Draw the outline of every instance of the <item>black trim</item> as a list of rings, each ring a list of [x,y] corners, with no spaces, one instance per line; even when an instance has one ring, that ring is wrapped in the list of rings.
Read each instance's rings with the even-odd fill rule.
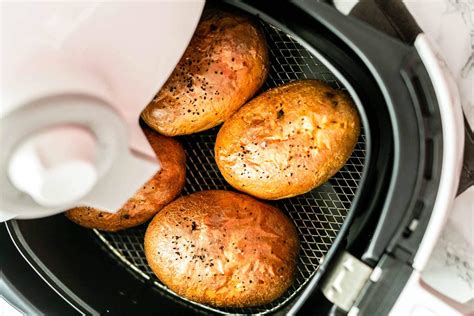
[[[20,224],[27,222],[13,220],[6,223],[6,227],[12,241],[15,246],[29,265],[43,280],[46,284],[57,293],[59,297],[60,297],[71,306],[75,308],[77,312],[84,314],[93,314],[98,313],[78,297],[69,287],[64,285],[54,272],[50,270],[51,265],[44,264],[46,262],[37,256],[43,251],[50,250],[45,244],[31,248],[31,241],[27,241],[19,227]],[[46,241],[41,238],[40,242],[42,243]]]
[[[197,310],[186,304],[164,293],[158,291],[133,273],[128,272],[125,266],[119,265],[109,252],[104,250],[91,231],[83,228],[66,219],[63,213],[55,216],[33,220],[11,221],[7,223],[10,234],[19,250],[36,273],[52,288],[64,298],[63,302],[67,301],[84,314],[91,315],[103,314],[124,315],[179,314],[188,315],[197,314]],[[40,302],[54,310],[53,301]]]
[[[22,312],[28,315],[36,315],[40,314],[53,315],[71,315],[78,312],[74,308],[61,298],[56,292],[52,290],[36,272],[27,263],[13,243],[6,229],[6,225],[2,223],[0,226],[0,260],[1,274],[3,284],[2,293],[8,301]]]
[[[461,174],[460,182],[458,190],[457,195],[461,194],[470,187],[474,185],[474,135],[466,118],[464,116],[465,136],[464,153],[463,168]]]

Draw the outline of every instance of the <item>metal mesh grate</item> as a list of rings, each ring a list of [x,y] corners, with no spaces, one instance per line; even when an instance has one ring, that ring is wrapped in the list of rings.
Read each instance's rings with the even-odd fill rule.
[[[291,288],[279,299],[270,304],[258,307],[237,309],[218,309],[195,303],[205,309],[220,313],[240,313],[244,314],[267,313],[274,311],[290,300],[309,280],[317,270],[321,261],[331,246],[348,212],[362,174],[365,154],[365,140],[363,132],[349,161],[329,182],[306,194],[272,203],[290,216],[298,229],[301,246],[295,281]],[[270,61],[271,67],[269,77],[264,86],[263,90],[297,79],[322,79],[337,88],[343,88],[331,72],[310,53],[289,36],[271,25],[262,22],[270,48]],[[182,194],[186,195],[197,191],[211,189],[231,189],[220,174],[214,160],[213,149],[218,127],[208,131],[180,138],[187,154],[187,180]],[[110,233],[95,231],[100,240],[111,250],[113,254],[130,268],[146,279],[152,280],[154,285],[163,290],[172,293],[154,275],[146,263],[143,247],[143,240],[146,224],[139,227],[115,233]]]

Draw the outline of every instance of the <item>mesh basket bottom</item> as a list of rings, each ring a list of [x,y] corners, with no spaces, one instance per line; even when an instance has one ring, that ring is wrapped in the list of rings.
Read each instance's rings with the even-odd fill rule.
[[[300,241],[300,253],[294,283],[282,297],[267,305],[250,308],[228,309],[219,309],[190,302],[206,310],[221,313],[254,314],[259,313],[264,314],[277,310],[294,297],[316,272],[320,263],[331,246],[348,212],[362,175],[365,153],[365,140],[363,130],[352,155],[344,167],[325,184],[303,195],[270,203],[284,211],[294,222],[298,230]],[[273,26],[262,22],[269,46],[271,69],[263,90],[297,79],[319,79],[324,80],[337,88],[343,88],[330,71],[312,55],[292,38]],[[187,177],[183,195],[203,190],[216,189],[231,189],[220,174],[214,160],[213,149],[218,127],[207,131],[179,138],[187,154]],[[124,263],[139,276],[149,280],[159,289],[175,295],[155,277],[146,262],[143,246],[143,240],[146,224],[135,228],[113,233],[94,231],[99,241],[109,249],[114,257]]]

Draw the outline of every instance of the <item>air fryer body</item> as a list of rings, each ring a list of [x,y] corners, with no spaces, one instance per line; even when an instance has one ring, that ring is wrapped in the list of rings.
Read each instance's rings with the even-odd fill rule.
[[[345,311],[355,306],[361,315],[387,314],[392,308],[412,275],[423,267],[447,211],[446,204],[454,198],[459,174],[459,144],[446,143],[445,138],[460,131],[453,124],[461,118],[455,107],[447,111],[442,87],[433,82],[433,65],[427,65],[428,56],[420,51],[428,48],[421,34],[414,45],[408,45],[390,37],[357,20],[342,15],[327,5],[311,1],[279,2],[226,1],[222,6],[232,10],[241,10],[258,17],[265,29],[275,67],[265,88],[295,79],[320,77],[351,94],[358,108],[363,127],[362,136],[347,166],[326,184],[307,195],[277,204],[294,220],[303,243],[296,286],[278,302],[259,309],[237,310],[219,310],[195,304],[171,293],[146,271],[139,243],[144,227],[122,234],[109,234],[84,229],[71,223],[62,215],[27,221],[10,221],[2,229],[2,268],[12,301],[18,301],[32,311],[67,313],[74,311],[89,314],[144,314],[239,313],[295,313],[320,315],[334,310]],[[229,189],[224,180],[209,180],[205,174],[218,175],[208,153],[217,129],[180,139],[188,154],[188,178],[184,193],[213,188]],[[368,275],[358,283],[357,291],[330,294],[333,279],[343,258],[349,258]],[[349,298],[349,308],[340,300]],[[447,173],[451,173],[451,181],[445,180]]]

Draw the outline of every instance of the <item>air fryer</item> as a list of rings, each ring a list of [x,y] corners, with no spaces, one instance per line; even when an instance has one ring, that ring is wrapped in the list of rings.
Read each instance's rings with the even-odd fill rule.
[[[299,259],[294,283],[284,295],[270,304],[249,308],[218,308],[192,302],[173,293],[154,276],[146,262],[143,249],[143,239],[146,225],[114,233],[84,229],[68,221],[62,214],[37,220],[10,220],[2,231],[2,264],[5,283],[9,288],[11,299],[18,302],[28,312],[67,314],[74,312],[89,314],[249,314],[298,313],[305,314],[344,313],[352,309],[363,315],[384,315],[391,309],[416,268],[420,247],[434,220],[447,212],[435,206],[441,194],[449,196],[453,192],[442,188],[442,169],[453,170],[445,151],[456,152],[454,145],[442,141],[447,123],[455,114],[443,114],[432,73],[427,70],[426,59],[420,52],[420,43],[404,43],[356,19],[342,15],[329,5],[312,1],[285,2],[227,1],[223,4],[210,3],[256,16],[266,36],[270,53],[270,73],[262,91],[296,79],[321,79],[351,95],[359,111],[363,127],[357,145],[346,165],[325,184],[304,195],[271,203],[285,212],[296,225],[301,243]],[[187,180],[182,195],[206,189],[231,189],[219,173],[213,157],[213,147],[218,127],[211,130],[179,138],[187,153]],[[342,264],[350,258],[355,266],[341,278],[342,291],[334,289],[334,278],[344,269]],[[458,176],[452,175],[453,184]]]

